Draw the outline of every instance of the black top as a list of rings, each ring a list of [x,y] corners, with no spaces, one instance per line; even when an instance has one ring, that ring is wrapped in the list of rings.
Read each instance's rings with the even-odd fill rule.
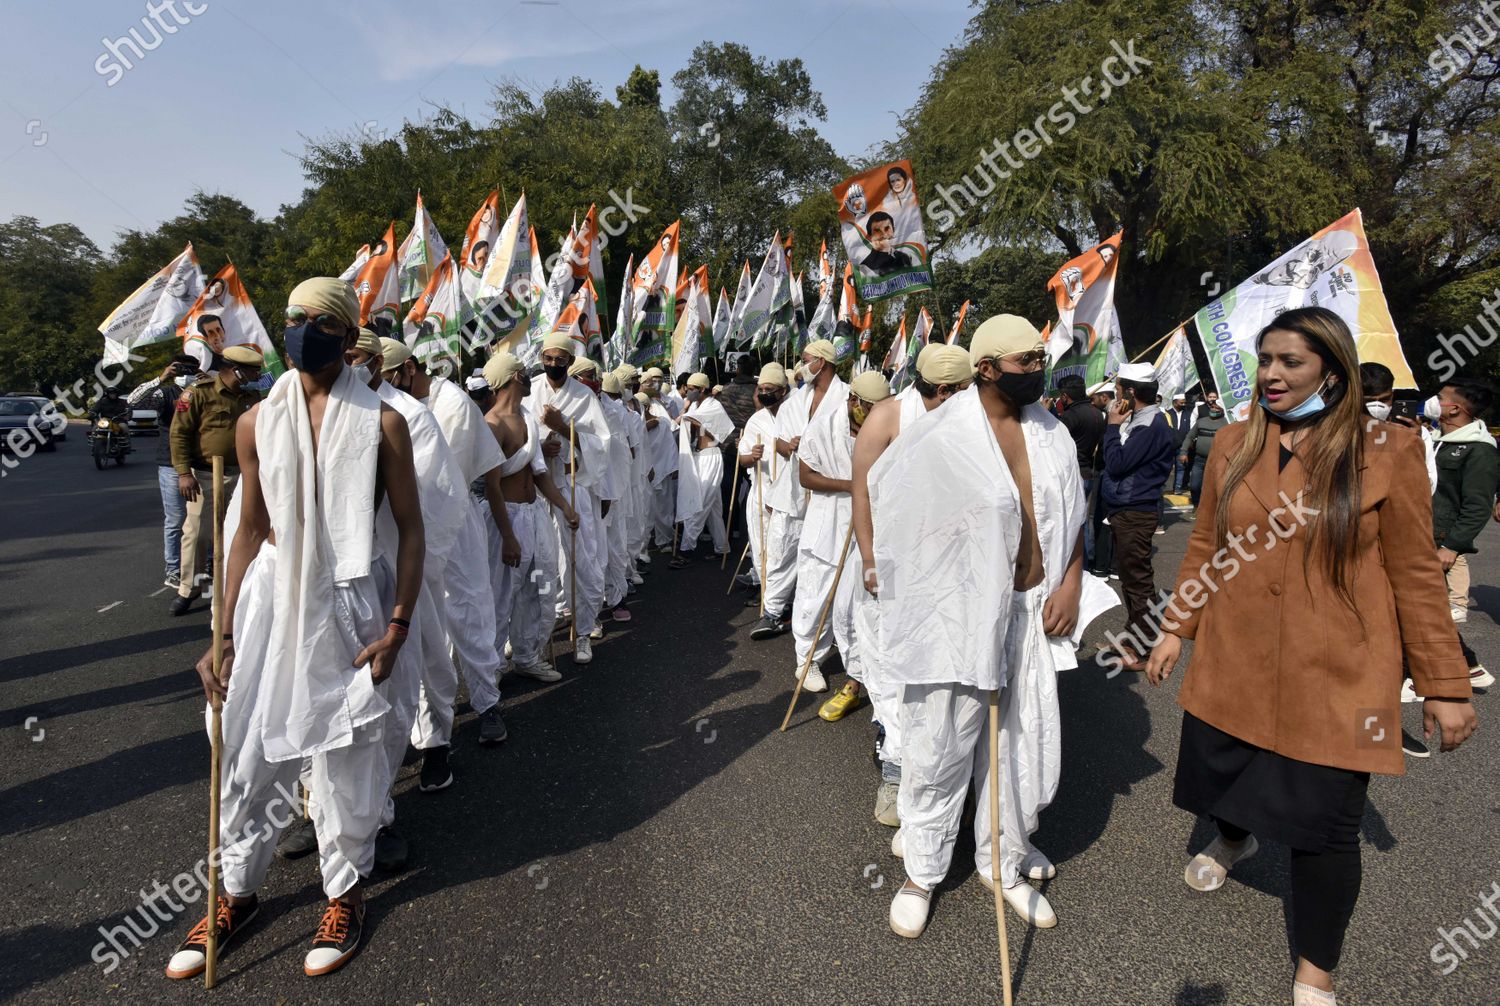
[[[1087,401],[1078,401],[1070,404],[1058,418],[1067,429],[1075,442],[1081,478],[1090,480],[1094,475],[1094,460],[1107,424],[1104,414]]]

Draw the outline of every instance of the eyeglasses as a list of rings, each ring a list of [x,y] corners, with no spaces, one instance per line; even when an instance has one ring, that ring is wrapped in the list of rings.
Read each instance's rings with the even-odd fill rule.
[[[1007,359],[1024,367],[1030,368],[1045,362],[1046,358],[1046,350],[1032,350],[1017,354],[997,358],[997,361]]]
[[[292,328],[299,327],[311,321],[318,330],[326,334],[337,335],[343,334],[348,327],[343,321],[336,317],[328,314],[320,314],[310,318],[308,312],[302,308],[293,306],[286,309],[285,316],[285,328]]]

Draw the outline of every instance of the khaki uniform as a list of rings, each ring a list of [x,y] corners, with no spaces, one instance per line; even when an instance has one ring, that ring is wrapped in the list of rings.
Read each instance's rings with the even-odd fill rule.
[[[179,596],[192,597],[196,589],[197,574],[210,574],[212,527],[207,521],[214,511],[211,459],[216,456],[224,457],[226,491],[232,493],[238,470],[235,446],[235,426],[240,417],[259,401],[259,392],[227,389],[219,377],[198,381],[178,398],[169,435],[173,466],[178,474],[197,474],[200,487],[198,500],[186,502],[186,514],[182,531]]]

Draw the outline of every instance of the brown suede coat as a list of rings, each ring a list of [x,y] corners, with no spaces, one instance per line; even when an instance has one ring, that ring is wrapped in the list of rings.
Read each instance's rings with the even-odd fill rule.
[[[1352,576],[1354,610],[1341,599],[1317,557],[1304,565],[1313,517],[1291,505],[1310,487],[1298,457],[1278,471],[1280,426],[1272,418],[1264,451],[1233,497],[1229,517],[1230,542],[1220,549],[1215,539],[1215,515],[1229,458],[1243,441],[1248,425],[1236,422],[1218,433],[1205,469],[1200,510],[1165,618],[1168,631],[1196,641],[1179,695],[1179,704],[1198,718],[1246,742],[1298,760],[1359,771],[1403,775],[1400,693],[1404,657],[1419,696],[1468,698],[1471,690],[1432,537],[1431,500],[1422,444],[1410,431],[1387,423],[1367,423],[1362,470],[1358,553]]]

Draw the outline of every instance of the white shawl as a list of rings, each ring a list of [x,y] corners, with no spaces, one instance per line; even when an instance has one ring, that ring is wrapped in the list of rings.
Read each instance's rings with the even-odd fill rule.
[[[918,418],[877,460],[869,475],[875,553],[881,563],[877,646],[882,651],[881,672],[889,680],[901,683],[960,683],[986,690],[999,689],[1021,523],[1021,510],[1017,489],[990,427],[974,387]]]
[[[424,572],[437,573],[444,569],[465,518],[468,502],[467,482],[435,417],[419,400],[383,381],[375,391],[381,400],[400,413],[406,421],[412,445],[426,549]],[[383,501],[377,516],[377,531],[384,551],[394,559],[398,536],[388,501]]]
[[[806,495],[801,486],[796,452],[784,460],[789,463],[781,468],[768,496],[767,503],[774,509],[800,519],[804,513],[807,502]],[[803,436],[808,425],[814,417],[811,411],[812,398],[815,390],[813,384],[807,384],[791,393],[779,408],[776,417],[776,438],[787,441]],[[830,409],[846,409],[849,386],[835,374],[818,406],[817,415],[822,415]]]
[[[673,434],[673,418],[667,409],[657,401],[651,401],[650,414],[658,420],[655,428],[646,431],[648,471],[654,473],[652,480],[653,486],[658,486],[677,470],[678,446]]]
[[[716,441],[714,445],[704,449],[703,453],[719,454],[719,444],[734,431],[733,422],[718,401],[710,397],[691,404],[683,415],[697,418],[702,426],[696,426],[684,418],[679,420],[677,469],[679,478],[677,493],[677,514],[682,517],[700,512],[711,500],[709,493],[718,494],[719,483],[706,484],[700,473],[696,457],[700,452],[696,449],[699,433],[706,433]]]
[[[271,677],[263,691],[263,744],[267,760],[282,761],[351,744],[353,729],[377,719],[390,708],[372,683],[368,667],[354,668],[355,650],[340,629],[335,586],[370,576],[374,539],[375,482],[381,433],[379,396],[343,367],[327,399],[316,450],[300,374],[294,369],[281,376],[257,412],[255,432],[259,462],[259,481],[276,543],[265,555],[274,563],[274,590],[264,669]]]
[[[835,410],[821,410],[803,433],[798,455],[812,470],[829,479],[851,479],[853,438],[851,434],[846,399],[840,399],[841,407]],[[801,537],[801,547],[826,563],[837,564],[840,558],[839,552],[852,516],[852,498],[850,493],[811,491]]]
[[[527,437],[525,444],[504,461],[500,467],[501,477],[508,477],[533,464],[539,453],[539,435],[536,421],[522,410],[521,417],[527,429]]]
[[[559,410],[565,418],[573,421],[579,459],[577,485],[590,490],[607,477],[610,433],[597,398],[591,390],[574,378],[568,378],[560,389],[553,389],[546,375],[542,374],[533,379],[530,397],[523,399],[523,406],[541,428],[543,408],[550,404]],[[566,434],[559,434],[549,429],[545,439],[556,437],[562,442],[562,450],[549,462],[549,470],[554,482],[560,486],[566,486],[569,461]]]
[[[434,378],[424,403],[435,418],[461,470],[466,487],[503,463],[504,455],[478,407],[468,395],[454,383],[442,378]]]

